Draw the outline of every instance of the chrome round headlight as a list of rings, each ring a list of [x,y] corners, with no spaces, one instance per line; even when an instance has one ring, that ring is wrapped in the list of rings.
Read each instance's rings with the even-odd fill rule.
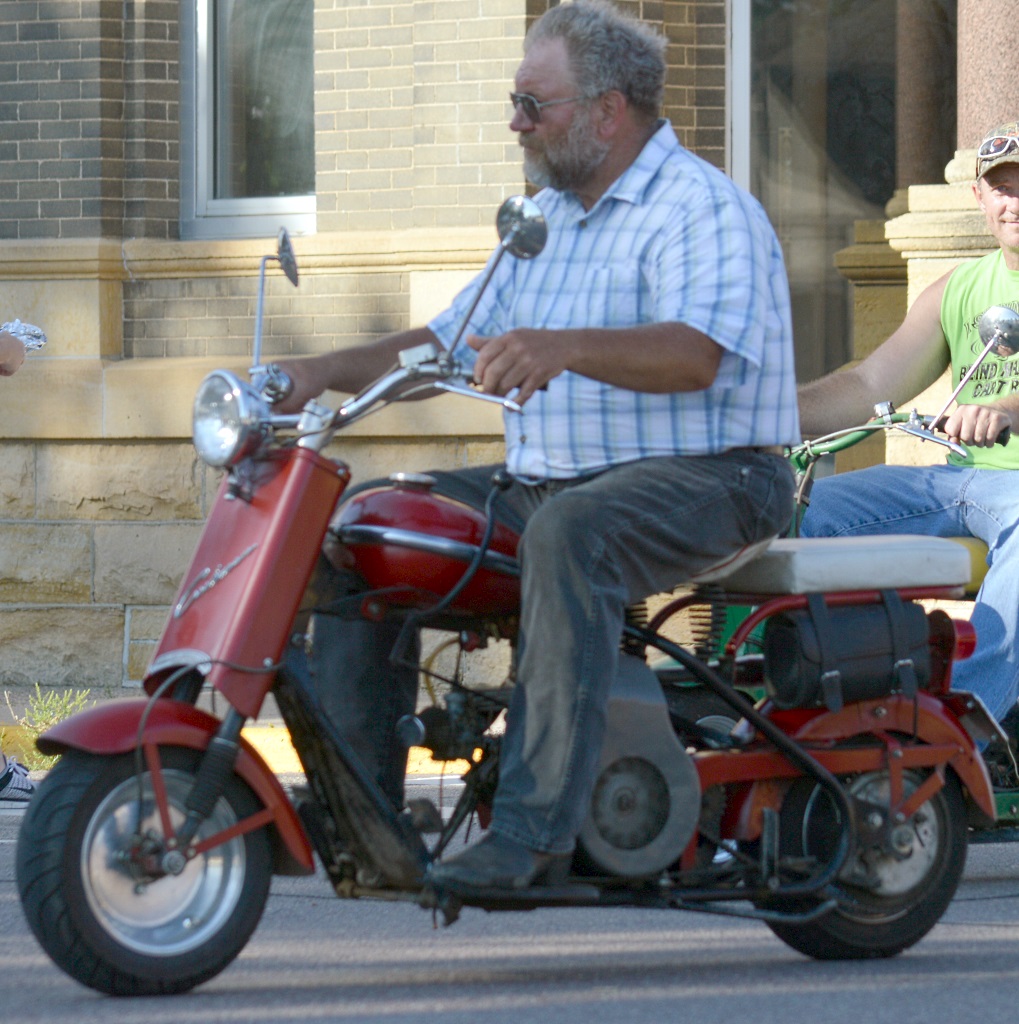
[[[266,404],[256,390],[232,373],[221,370],[209,374],[202,382],[195,397],[193,411],[193,443],[200,457],[211,467],[230,467],[258,450],[267,435],[270,415]]]

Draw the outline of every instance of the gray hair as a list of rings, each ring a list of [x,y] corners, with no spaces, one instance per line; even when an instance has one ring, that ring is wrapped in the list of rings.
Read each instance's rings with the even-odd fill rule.
[[[662,105],[666,72],[665,52],[668,40],[645,23],[625,15],[605,0],[576,0],[551,8],[531,26],[524,43],[525,52],[536,42],[561,38],[565,44],[574,76],[583,95],[590,98],[612,91],[619,91],[639,114],[650,120],[658,116]]]

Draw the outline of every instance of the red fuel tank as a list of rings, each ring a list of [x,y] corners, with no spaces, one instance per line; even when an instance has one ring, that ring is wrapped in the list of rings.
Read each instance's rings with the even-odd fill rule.
[[[359,492],[345,504],[335,530],[354,558],[354,568],[364,577],[370,589],[405,588],[385,598],[388,605],[426,607],[438,601],[459,582],[484,536],[486,519],[483,513],[458,501],[433,493],[427,476],[405,476],[388,485]],[[480,570],[451,605],[450,612],[480,616],[513,615],[518,610],[520,595],[516,553],[518,536],[506,527],[497,524]]]

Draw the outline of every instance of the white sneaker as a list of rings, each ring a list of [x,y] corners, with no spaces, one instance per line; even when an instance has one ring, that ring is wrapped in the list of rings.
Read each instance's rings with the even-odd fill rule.
[[[6,766],[0,774],[0,813],[9,812],[20,812],[25,810],[36,789],[36,785],[29,777],[28,770],[12,757],[8,756]]]

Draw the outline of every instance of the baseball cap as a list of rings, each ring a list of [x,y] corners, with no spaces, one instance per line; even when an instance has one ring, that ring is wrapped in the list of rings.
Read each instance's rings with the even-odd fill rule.
[[[976,164],[976,178],[980,178],[992,168],[1002,164],[1019,164],[1019,120],[994,127],[984,138],[978,149]]]

